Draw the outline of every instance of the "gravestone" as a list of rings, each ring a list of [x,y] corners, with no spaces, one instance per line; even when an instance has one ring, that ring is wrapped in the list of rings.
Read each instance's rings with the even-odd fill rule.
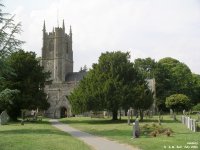
[[[9,117],[6,111],[3,111],[0,116],[0,125],[4,125],[7,124],[8,120],[9,122]]]
[[[198,121],[200,122],[200,112],[197,113],[198,117]]]
[[[128,125],[130,125],[130,111],[129,109],[127,113],[128,119]]]
[[[173,111],[174,110],[170,109],[170,117],[173,118]]]
[[[185,116],[181,116],[181,119],[182,123],[186,125],[186,127],[194,132],[196,132],[197,131],[196,120],[194,119],[189,118],[191,117]]]
[[[149,114],[149,118],[153,118],[153,111],[150,111]]]
[[[133,118],[134,112],[134,108],[133,110],[131,106],[129,110],[129,111],[131,118],[132,120]]]
[[[158,124],[161,125],[160,115],[158,118]]]
[[[140,133],[139,132],[139,119],[137,117],[134,124],[133,122],[133,138],[139,138]]]
[[[183,110],[183,115],[185,115],[185,110]]]

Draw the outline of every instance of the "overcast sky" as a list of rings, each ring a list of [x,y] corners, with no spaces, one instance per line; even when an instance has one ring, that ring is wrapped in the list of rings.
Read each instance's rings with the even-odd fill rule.
[[[42,37],[42,33],[43,21],[46,20],[46,27],[48,32],[51,32],[53,27],[58,25],[57,19],[59,21],[59,25],[62,25],[62,19],[65,19],[66,31],[72,24],[73,40],[74,62],[74,71],[79,71],[80,67],[86,65],[91,68],[92,63],[98,62],[98,58],[102,52],[109,51],[114,51],[118,50],[130,52],[132,61],[136,58],[143,58],[150,57],[156,60],[166,57],[171,57],[175,58],[189,66],[192,72],[200,74],[200,0],[1,0],[6,7],[5,11],[16,15],[15,20],[22,22],[22,26],[23,32],[20,38],[26,42],[23,47],[26,50],[35,52],[41,57]]]

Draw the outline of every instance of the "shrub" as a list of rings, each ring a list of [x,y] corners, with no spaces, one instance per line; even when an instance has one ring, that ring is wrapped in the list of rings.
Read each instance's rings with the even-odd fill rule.
[[[150,124],[146,124],[142,126],[141,127],[141,134],[146,135],[144,136],[149,135],[155,137],[158,135],[162,134],[166,134],[167,136],[168,132],[170,136],[172,132],[173,134],[173,131],[169,128],[163,128],[163,126],[158,125],[154,123]]]
[[[193,106],[192,110],[195,111],[200,111],[200,103],[196,104],[198,105]]]
[[[182,94],[175,94],[173,95],[172,95],[166,98],[166,102],[165,103],[167,108],[170,108],[177,111],[182,111],[184,109],[189,109],[190,107],[190,100],[186,95]]]

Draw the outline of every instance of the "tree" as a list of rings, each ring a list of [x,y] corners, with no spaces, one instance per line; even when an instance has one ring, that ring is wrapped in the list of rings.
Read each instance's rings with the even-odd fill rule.
[[[14,90],[7,89],[3,90],[0,94],[0,112],[6,109],[8,109],[12,106],[13,102],[14,96],[16,96],[17,93],[18,95],[19,91],[18,90]]]
[[[192,99],[192,95],[191,88],[192,88],[194,84],[192,82],[192,74],[188,66],[183,63],[182,63],[175,59],[168,57],[167,57],[160,60],[159,59],[157,70],[155,73],[156,85],[156,94],[158,101],[158,105],[159,109],[165,110],[165,101],[166,97],[170,96],[170,95],[179,93],[187,95],[190,99]]]
[[[175,111],[177,112],[185,109],[189,109],[191,107],[190,102],[190,100],[186,95],[182,94],[174,94],[166,98],[166,102],[165,103],[167,108],[171,108],[175,113]]]
[[[158,61],[157,66],[155,72],[156,89],[156,103],[157,107],[161,112],[161,110],[163,111],[167,111],[167,109],[165,105],[166,96],[167,97],[171,95],[171,88],[172,90],[171,81],[172,83],[171,79],[171,75],[169,71],[160,63]]]
[[[24,41],[19,40],[16,38],[16,34],[19,34],[21,31],[21,25],[20,23],[16,24],[14,22],[14,16],[12,16],[8,18],[9,14],[8,13],[4,13],[3,14],[2,9],[4,6],[3,4],[0,4],[0,37],[0,58],[6,57],[8,55],[20,48],[20,47],[23,42]]]
[[[190,82],[191,82],[190,90],[187,91],[189,92],[187,92],[191,99],[192,104],[195,105],[199,103],[200,103],[200,75],[196,74],[192,74],[192,78]]]
[[[135,98],[134,103],[133,105],[134,109],[138,110],[140,115],[140,120],[143,120],[143,115],[144,111],[148,109],[152,106],[153,102],[153,95],[152,91],[148,88],[147,84],[141,84],[143,85],[138,85],[136,89],[138,90],[134,91],[137,93],[136,100]]]
[[[188,66],[183,63],[182,63],[175,59],[171,58],[164,58],[160,60],[159,63],[161,63],[165,68],[171,75],[171,91],[175,93],[186,93],[188,89],[189,86],[190,88],[191,82],[192,74]]]
[[[165,98],[173,94],[180,93],[187,95],[191,100],[192,104],[196,104],[199,102],[200,98],[200,76],[195,74],[192,74],[188,66],[183,63],[182,63],[175,59],[168,57],[162,59],[157,62],[151,58],[147,58],[143,59],[139,58],[135,60],[135,67],[142,75],[145,79],[151,78],[155,78],[156,84],[156,104],[159,109],[165,111],[167,111],[165,104]]]
[[[47,109],[49,105],[47,102],[46,95],[44,92],[44,84],[46,80],[49,76],[49,73],[43,72],[43,67],[39,66],[39,62],[36,58],[36,54],[32,52],[25,52],[22,50],[13,53],[7,58],[7,62],[9,66],[14,69],[13,70],[14,74],[13,73],[3,76],[5,79],[3,86],[12,90],[13,90],[17,89],[21,93],[17,94],[17,96],[13,98],[13,102],[10,113],[11,116],[14,120],[19,114],[21,109],[34,109],[38,108],[43,109]]]
[[[12,72],[12,68],[9,67],[5,61],[6,58],[13,52],[18,50],[23,42],[24,41],[21,41],[16,38],[16,34],[20,34],[21,30],[21,25],[20,23],[16,24],[14,22],[14,16],[11,17],[10,18],[8,13],[3,13],[2,9],[4,6],[4,5],[0,3],[0,105],[0,112],[5,109],[9,107],[12,103],[12,99],[14,96],[14,95],[18,93],[17,90],[11,90],[6,87],[3,87],[3,82],[6,80],[2,77],[5,76],[7,74],[11,74]]]
[[[10,18],[8,13],[3,13],[2,9],[4,6],[4,5],[0,3],[0,82],[3,78],[2,79],[2,74],[4,74],[10,71],[11,71],[5,63],[5,58],[8,56],[13,52],[19,49],[23,41],[19,40],[16,38],[16,34],[20,34],[21,30],[21,25],[20,23],[16,24],[14,22],[14,16],[11,17]]]
[[[149,58],[144,58],[146,59],[137,58],[139,59],[135,59],[134,63],[134,67],[138,70],[145,79],[150,79],[156,77],[154,76],[157,66],[157,62],[154,61],[156,60]]]
[[[132,63],[130,61],[130,57],[129,53],[124,53],[119,51],[117,52],[109,52],[103,53],[99,58],[98,64],[94,64],[87,74],[80,83],[78,87],[73,91],[69,97],[70,101],[75,112],[88,111],[92,110],[94,111],[103,110],[105,109],[111,111],[113,115],[112,119],[115,120],[117,119],[117,113],[120,108],[126,108],[132,106],[134,101],[135,95],[135,89],[141,79],[138,73],[134,68]]]
[[[195,111],[200,111],[200,103],[196,104],[198,105],[193,106],[192,110]]]

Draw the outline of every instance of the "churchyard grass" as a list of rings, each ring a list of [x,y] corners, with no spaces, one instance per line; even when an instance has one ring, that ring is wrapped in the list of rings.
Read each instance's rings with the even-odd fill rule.
[[[85,144],[81,141],[76,139],[68,134],[58,130],[52,126],[50,124],[47,119],[42,121],[34,122],[25,122],[25,125],[21,125],[20,122],[10,123],[8,125],[4,125],[0,126],[0,150],[81,150],[87,150],[91,149],[90,147]]]
[[[67,118],[61,119],[61,122],[69,124],[71,126],[86,132],[96,135],[102,136],[112,140],[116,140],[122,143],[126,143],[133,146],[133,147],[137,147],[142,149],[145,150],[151,150],[174,149],[187,149],[192,147],[193,145],[193,149],[200,149],[200,132],[195,133],[186,128],[187,127],[179,122],[181,121],[175,121],[167,115],[163,116],[163,120],[161,122],[161,126],[164,128],[170,128],[173,132],[169,137],[165,134],[160,134],[155,137],[151,136],[148,132],[143,132],[140,138],[132,139],[132,126],[127,125],[127,119],[123,117],[123,120],[115,121],[111,121],[111,119],[98,119],[86,117],[81,117]],[[155,126],[153,125],[159,126],[158,123],[158,116],[154,116],[153,118],[144,118],[144,122],[140,122],[140,125],[141,129],[143,125],[147,124],[151,126]],[[181,116],[177,116],[178,119]]]

